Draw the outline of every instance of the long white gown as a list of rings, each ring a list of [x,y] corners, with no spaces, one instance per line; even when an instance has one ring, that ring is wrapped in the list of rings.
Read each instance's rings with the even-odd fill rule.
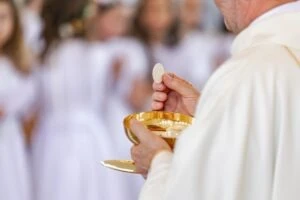
[[[135,79],[144,79],[147,75],[147,59],[143,48],[136,40],[129,38],[121,38],[109,42],[108,45],[113,59],[122,59],[122,66],[120,74],[120,78],[110,93],[110,99],[107,106],[107,125],[113,137],[114,143],[114,159],[130,159],[130,149],[132,145],[125,135],[123,124],[123,119],[128,115],[134,112],[128,101],[128,96],[131,92]],[[121,192],[123,196],[122,200],[130,200],[137,199],[140,190],[144,181],[140,176],[116,172],[119,178],[121,182],[122,180],[123,188]],[[115,171],[110,173],[116,173]]]
[[[298,200],[300,196],[300,103],[300,42],[299,38],[300,32],[300,2],[296,1],[273,10],[262,18],[251,25],[237,36],[232,49],[232,58],[217,71],[209,81],[202,95],[197,111],[195,124],[183,133],[177,143],[174,154],[163,152],[154,158],[148,178],[140,196],[140,200],[237,200]]]
[[[123,198],[119,192],[118,181],[109,171],[100,165],[100,161],[113,158],[111,133],[106,127],[104,121],[107,114],[103,112],[107,98],[107,80],[109,73],[108,57],[101,44],[96,44],[90,43],[80,40],[71,39],[64,42],[54,49],[46,61],[40,73],[40,91],[41,93],[39,102],[41,111],[40,120],[37,132],[33,142],[33,154],[34,184],[35,188],[36,200],[118,200]]]
[[[11,61],[4,57],[0,57],[0,106],[4,111],[4,117],[0,121],[0,200],[31,200],[31,179],[28,160],[27,149],[25,145],[24,136],[21,123],[21,118],[24,117],[26,110],[31,104],[34,92],[34,87],[32,79],[28,76],[23,75],[15,69]]]

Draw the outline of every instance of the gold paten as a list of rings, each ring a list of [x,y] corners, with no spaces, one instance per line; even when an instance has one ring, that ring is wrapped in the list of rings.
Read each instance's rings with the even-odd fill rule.
[[[136,170],[136,168],[134,164],[134,161],[130,160],[109,160],[105,161],[102,161],[101,163],[103,166],[108,168],[111,169],[122,172],[131,173],[137,173]]]

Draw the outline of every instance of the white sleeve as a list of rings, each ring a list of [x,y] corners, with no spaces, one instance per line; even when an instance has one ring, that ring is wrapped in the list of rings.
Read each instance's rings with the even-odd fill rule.
[[[140,195],[139,200],[160,200],[162,197],[162,195],[166,186],[166,183],[168,175],[173,156],[173,153],[165,151],[164,151],[155,156],[155,157],[152,162],[149,174],[148,173],[148,178],[142,190]]]

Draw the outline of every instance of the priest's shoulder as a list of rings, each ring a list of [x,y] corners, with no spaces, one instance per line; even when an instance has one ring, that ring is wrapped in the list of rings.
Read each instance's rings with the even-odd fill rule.
[[[224,91],[224,87],[231,88],[238,83],[243,83],[252,82],[259,79],[268,80],[272,81],[281,77],[295,77],[300,76],[300,68],[297,66],[295,61],[290,55],[285,46],[274,44],[269,45],[263,45],[247,49],[240,52],[232,56],[228,61],[224,63],[210,79],[207,84],[205,88],[208,90],[220,88]]]
[[[244,68],[249,70],[249,72],[257,73],[261,73],[273,71],[282,72],[284,73],[290,70],[297,70],[298,68],[294,67],[298,64],[295,59],[291,54],[292,50],[288,47],[282,45],[276,44],[268,44],[264,45],[261,45],[250,48],[239,53],[232,57],[232,63],[240,62]]]

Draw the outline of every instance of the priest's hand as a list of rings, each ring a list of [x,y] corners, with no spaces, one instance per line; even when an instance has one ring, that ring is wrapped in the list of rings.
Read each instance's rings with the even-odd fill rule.
[[[134,160],[136,166],[137,172],[146,177],[148,173],[151,163],[153,159],[159,152],[164,151],[172,151],[169,145],[160,137],[154,134],[150,131],[141,123],[133,119],[130,123],[130,127],[133,133],[136,135],[140,142],[139,144],[132,147],[131,152],[132,159]]]
[[[158,84],[159,83],[154,83],[153,86],[154,91],[152,99],[153,99],[152,106],[152,110],[162,110],[170,112],[176,112],[192,116],[194,116],[196,109],[197,104],[200,97],[200,92],[196,89],[188,82],[180,78],[173,74],[168,73],[163,76],[163,82]]]

